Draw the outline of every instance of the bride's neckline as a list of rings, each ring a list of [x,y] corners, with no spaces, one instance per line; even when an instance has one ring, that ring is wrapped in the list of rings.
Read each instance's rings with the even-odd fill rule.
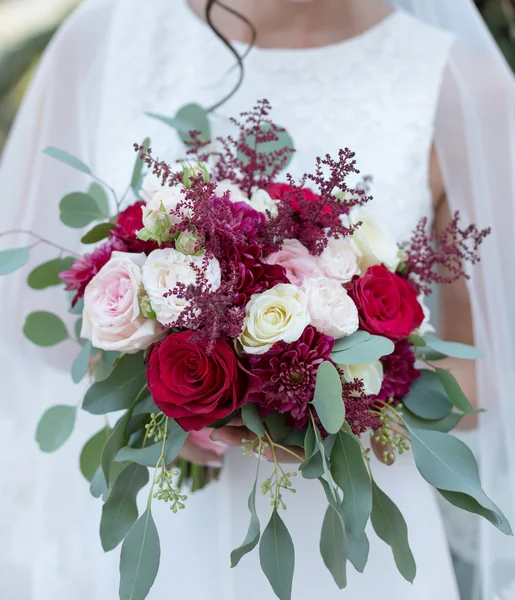
[[[393,9],[390,13],[375,24],[356,35],[338,41],[323,45],[299,48],[283,47],[262,47],[256,45],[252,47],[251,52],[254,55],[288,55],[321,53],[325,51],[329,51],[342,48],[367,41],[381,34],[393,24],[401,14],[401,10]],[[194,9],[188,0],[182,0],[186,9],[195,20],[200,25],[205,29],[209,29],[208,25]],[[233,40],[231,42],[234,46],[243,50],[249,49],[249,44],[241,41]]]

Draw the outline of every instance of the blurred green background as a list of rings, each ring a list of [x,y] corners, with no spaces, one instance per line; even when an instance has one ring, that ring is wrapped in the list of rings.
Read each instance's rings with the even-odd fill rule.
[[[0,0],[0,150],[4,144],[9,128],[32,72],[42,51],[63,19],[81,0]],[[515,0],[475,0],[478,6],[511,65],[515,69]]]

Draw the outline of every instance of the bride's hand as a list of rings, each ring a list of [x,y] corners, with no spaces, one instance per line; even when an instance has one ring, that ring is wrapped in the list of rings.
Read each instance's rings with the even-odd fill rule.
[[[224,443],[230,446],[237,447],[241,447],[251,441],[257,440],[257,436],[246,427],[241,418],[235,418],[223,427],[214,430],[211,434],[211,439],[218,443]],[[305,460],[305,454],[303,449],[299,447],[292,447],[291,452],[293,452],[296,456],[287,451],[275,445],[274,450],[276,459],[282,463],[299,463]],[[270,461],[273,461],[273,455],[272,450],[268,444],[262,456]]]
[[[205,429],[198,432],[192,432],[186,440],[180,452],[179,456],[195,464],[215,468],[222,468],[222,456],[227,446],[223,444],[216,444],[210,439],[211,429]]]

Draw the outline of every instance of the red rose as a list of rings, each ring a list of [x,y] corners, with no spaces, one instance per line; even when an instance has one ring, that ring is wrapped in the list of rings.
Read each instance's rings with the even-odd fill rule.
[[[178,333],[173,333],[153,348],[148,358],[146,370],[148,386],[155,403],[167,416],[175,419],[185,431],[199,430],[227,416],[244,404],[248,391],[248,374],[239,361],[231,345],[223,339],[218,339],[208,355],[207,350],[208,342],[196,343],[192,341],[193,331],[185,331]]]
[[[273,183],[266,186],[266,190],[273,200],[288,201],[293,210],[297,211],[301,211],[301,203],[303,200],[310,203],[318,203],[322,202],[321,197],[308,188],[296,188],[284,183]],[[331,210],[327,205],[322,209],[322,214],[330,214]]]
[[[129,252],[143,252],[147,254],[158,248],[157,244],[152,241],[144,241],[137,238],[137,232],[143,228],[143,220],[142,207],[146,204],[142,201],[138,201],[130,206],[119,214],[116,223],[115,227],[111,232],[112,237],[124,242]]]
[[[361,278],[356,278],[351,285],[349,293],[358,307],[360,322],[360,328],[372,334],[384,336],[395,342],[408,337],[414,330],[420,326],[424,318],[423,311],[417,299],[417,291],[410,283],[381,265],[369,268]]]

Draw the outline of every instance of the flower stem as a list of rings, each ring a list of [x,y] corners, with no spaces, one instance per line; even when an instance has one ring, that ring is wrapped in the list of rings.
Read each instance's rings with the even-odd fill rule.
[[[45,238],[29,230],[15,229],[0,233],[0,237],[10,234],[24,234],[29,235],[36,238],[37,240],[31,247],[31,248],[35,246],[40,243],[43,243],[59,250],[62,252],[65,252],[77,258],[81,258],[81,255],[76,253]]]

